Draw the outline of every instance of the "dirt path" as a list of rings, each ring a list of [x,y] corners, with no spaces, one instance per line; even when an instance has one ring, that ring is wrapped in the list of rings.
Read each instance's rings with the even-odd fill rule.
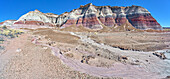
[[[36,45],[32,43],[31,44],[31,39],[29,39],[30,34],[24,34],[17,38],[11,40],[4,53],[0,55],[0,79],[77,79],[81,78],[84,79],[89,78],[96,79],[100,77],[90,76],[90,75],[75,71],[71,69],[62,62],[61,61],[59,58],[51,54],[51,50],[50,48],[44,49],[43,46]],[[20,52],[16,52],[16,51],[19,47],[21,50]]]
[[[0,74],[2,74],[2,70],[13,56],[16,56],[14,55],[18,52],[15,51],[19,48],[22,48],[25,44],[27,40],[27,36],[29,36],[27,34],[23,34],[18,37],[20,38],[16,38],[12,39],[9,41],[7,42],[10,42],[9,45],[6,46],[4,52],[0,53]]]

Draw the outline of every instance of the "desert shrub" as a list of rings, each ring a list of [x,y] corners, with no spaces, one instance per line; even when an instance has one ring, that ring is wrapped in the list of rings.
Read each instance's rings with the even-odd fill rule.
[[[5,47],[4,46],[0,46],[0,50],[4,50]]]
[[[4,41],[3,37],[0,37],[0,41]]]
[[[8,28],[6,26],[2,26],[2,30],[3,28],[4,30]]]
[[[0,35],[1,35],[12,38],[18,37],[19,34],[20,36],[23,32],[24,34],[24,32],[20,30],[10,29],[5,29],[0,31]]]
[[[9,36],[11,38],[15,38],[15,35],[11,33],[10,33],[6,36]]]
[[[0,37],[0,44],[2,44],[4,40],[3,37]]]

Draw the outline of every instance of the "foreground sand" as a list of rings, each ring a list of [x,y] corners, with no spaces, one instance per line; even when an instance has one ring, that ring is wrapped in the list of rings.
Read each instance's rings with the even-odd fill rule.
[[[90,76],[86,74],[75,71],[71,69],[62,63],[59,58],[51,54],[51,50],[49,48],[45,49],[44,49],[40,46],[35,45],[30,42],[32,41],[28,39],[29,35],[27,34],[23,34],[25,35],[22,35],[18,38],[11,40],[11,42],[8,46],[7,51],[0,55],[1,69],[0,70],[0,79],[50,79],[70,79],[89,78],[97,78],[99,77]],[[22,50],[20,52],[16,52],[16,51],[18,48]]]
[[[164,70],[169,70],[169,64],[155,56],[150,52],[141,52],[135,51],[121,50],[117,48],[114,48],[106,44],[106,45],[94,41],[97,37],[90,39],[88,34],[68,32],[56,32],[52,30],[46,29],[41,30],[37,30],[33,32],[27,32],[17,38],[10,40],[8,45],[6,46],[6,50],[0,54],[0,79],[50,79],[78,79],[83,78],[88,79],[103,78],[101,77],[107,78],[107,77],[115,79],[126,78],[130,79],[137,78],[148,79],[165,78],[169,72]],[[81,63],[81,57],[86,56],[95,56],[89,59],[88,63]],[[129,59],[122,62],[116,59],[120,56],[125,56]],[[54,49],[61,49],[58,52],[53,49],[53,55],[50,47],[54,47]],[[32,41],[34,38],[37,39],[37,43],[33,44],[34,41]],[[57,44],[53,46],[52,42],[56,42]],[[97,56],[99,52],[100,56]],[[55,55],[60,54],[62,55]]]

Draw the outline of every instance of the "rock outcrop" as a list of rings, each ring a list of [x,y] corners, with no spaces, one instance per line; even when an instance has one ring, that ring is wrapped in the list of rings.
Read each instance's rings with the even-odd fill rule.
[[[92,29],[101,29],[104,27],[102,26],[113,27],[123,27],[123,25],[127,24],[132,26],[138,29],[147,30],[145,29],[150,29],[161,30],[162,28],[160,24],[154,19],[148,10],[142,7],[138,6],[119,7],[115,6],[114,7],[106,6],[95,6],[91,3],[86,5],[81,5],[80,8],[75,9],[69,12],[66,12],[60,15],[58,15],[50,13],[43,13],[37,10],[33,11],[30,12],[20,17],[14,24],[14,25],[21,24],[27,24],[43,26],[56,26],[64,28],[67,27],[72,26],[70,25],[81,26],[86,27]],[[125,26],[128,27],[130,26]]]

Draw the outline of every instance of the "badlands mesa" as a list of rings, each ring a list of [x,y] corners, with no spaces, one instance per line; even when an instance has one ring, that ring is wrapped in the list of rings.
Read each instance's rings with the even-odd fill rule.
[[[51,13],[43,13],[38,10],[31,11],[23,15],[17,20],[7,20],[0,23],[0,79],[166,79],[170,78],[170,33],[169,29],[163,29],[162,27],[151,14],[148,10],[140,6],[133,6],[135,5],[124,7],[112,6],[96,6],[91,3],[85,5],[81,5],[80,7],[69,12],[66,12],[60,15],[55,14]]]

